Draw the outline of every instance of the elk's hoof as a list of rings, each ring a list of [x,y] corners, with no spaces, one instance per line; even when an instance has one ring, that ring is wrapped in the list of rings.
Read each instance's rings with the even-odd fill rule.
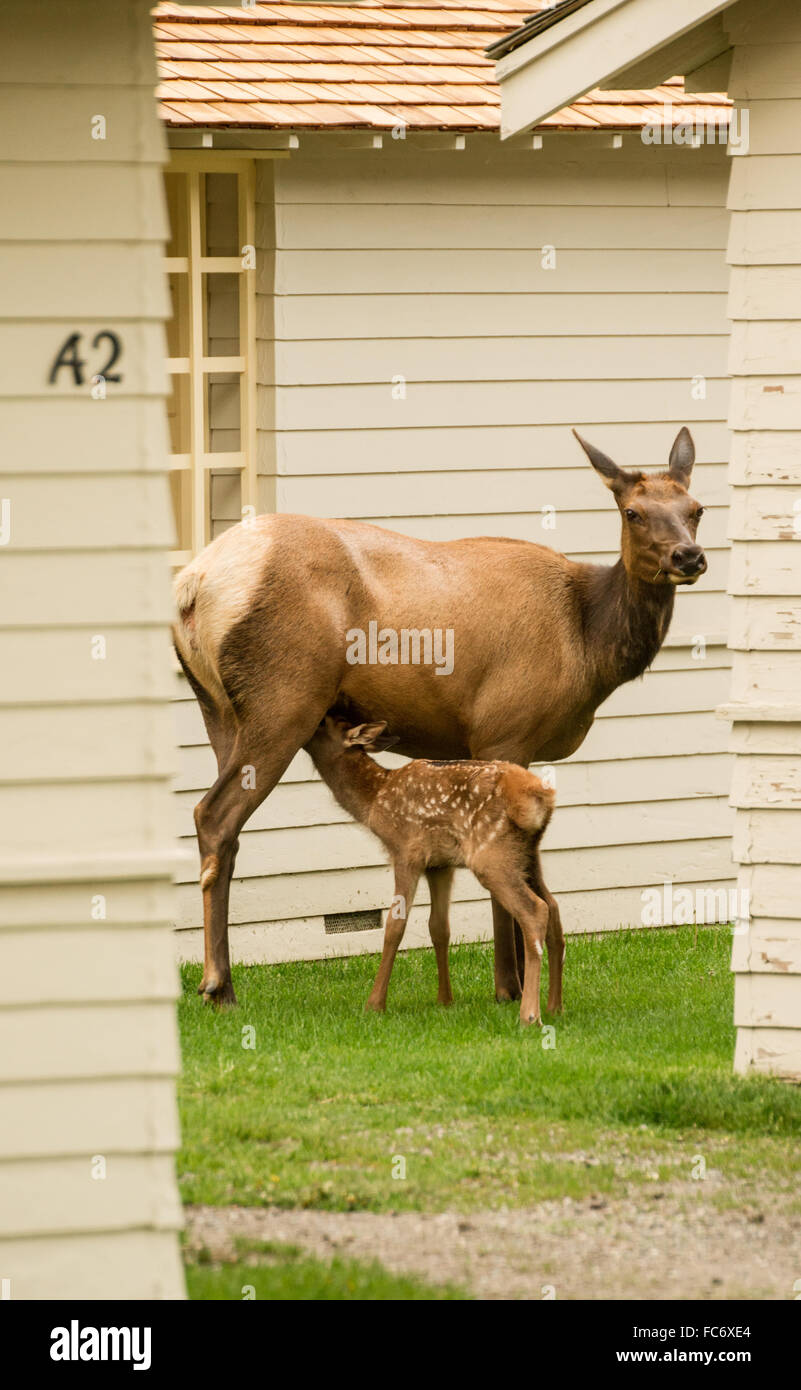
[[[197,992],[202,995],[203,1003],[211,1003],[217,1007],[234,1006],[238,1004],[231,980],[219,983],[213,981],[201,986]]]
[[[495,997],[497,1002],[501,1003],[518,1001],[522,995],[522,987],[518,984],[516,985],[500,985],[496,986]]]
[[[365,1005],[365,1012],[385,1013],[386,1006],[384,1002],[368,999]]]

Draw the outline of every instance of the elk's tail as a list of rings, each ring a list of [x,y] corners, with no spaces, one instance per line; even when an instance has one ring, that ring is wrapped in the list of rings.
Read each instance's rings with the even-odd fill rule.
[[[200,584],[200,573],[194,565],[190,564],[182,569],[175,578],[173,589],[174,599],[178,613],[182,616],[194,607]]]
[[[177,616],[172,628],[173,643],[181,666],[202,707],[207,705],[212,709],[228,705],[228,698],[219,678],[213,651],[209,650],[208,640],[204,638],[204,624],[200,621],[201,595],[203,572],[197,561],[193,561],[177,574],[173,586],[173,594]]]
[[[196,615],[195,611],[201,580],[200,573],[194,564],[190,563],[177,574],[173,583],[173,595],[177,617],[172,629],[174,646],[179,657],[185,667],[192,668],[192,647],[197,645],[197,637],[195,619]]]

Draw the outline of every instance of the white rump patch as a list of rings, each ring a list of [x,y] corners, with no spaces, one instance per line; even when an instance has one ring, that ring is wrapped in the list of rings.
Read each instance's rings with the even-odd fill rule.
[[[250,521],[248,525],[240,524],[225,532],[209,545],[175,578],[174,593],[180,616],[176,628],[176,638],[182,656],[193,673],[214,697],[226,699],[219,675],[218,660],[220,649],[227,635],[251,610],[263,577],[272,540],[266,529]],[[185,623],[182,611],[191,607],[193,601],[194,607],[190,621]]]

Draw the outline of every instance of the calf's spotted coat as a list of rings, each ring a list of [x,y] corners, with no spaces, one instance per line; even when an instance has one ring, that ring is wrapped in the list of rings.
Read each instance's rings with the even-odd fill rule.
[[[350,728],[346,721],[327,715],[306,748],[338,802],[382,841],[391,858],[395,876],[395,896],[387,917],[381,964],[366,1007],[383,1011],[395,956],[403,936],[421,874],[426,873],[431,899],[429,926],[438,966],[438,1003],[453,1002],[448,966],[449,906],[454,868],[465,866],[520,923],[525,951],[525,975],[520,1011],[521,1023],[540,1022],[540,978],[543,947],[547,940],[549,955],[549,1010],[560,1011],[564,941],[557,905],[543,883],[538,846],[553,810],[554,794],[534,774],[515,764],[498,761],[416,759],[393,771],[378,765],[366,752],[392,746],[385,721]]]

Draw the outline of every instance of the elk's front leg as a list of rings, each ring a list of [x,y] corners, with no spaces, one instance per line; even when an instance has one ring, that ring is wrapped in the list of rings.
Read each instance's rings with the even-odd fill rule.
[[[386,919],[382,956],[376,979],[365,1007],[369,1011],[385,1011],[387,991],[396,954],[403,937],[419,879],[419,872],[408,868],[396,867],[394,897]]]
[[[431,902],[431,909],[429,921],[429,930],[436,956],[438,975],[438,991],[437,1002],[444,1005],[450,1005],[453,1001],[449,972],[448,950],[450,937],[449,916],[449,907],[453,876],[453,870],[449,868],[440,868],[427,870]]]
[[[519,926],[510,912],[492,894],[495,996],[498,1002],[515,1001],[521,998],[525,956],[523,938]],[[529,760],[526,748],[501,741],[495,744],[477,742],[471,746],[471,757],[480,760],[502,759],[527,768]]]
[[[515,922],[512,916],[493,895],[491,899],[493,919],[495,997],[499,1002],[514,1001],[521,998],[522,989],[517,960],[515,937]]]

